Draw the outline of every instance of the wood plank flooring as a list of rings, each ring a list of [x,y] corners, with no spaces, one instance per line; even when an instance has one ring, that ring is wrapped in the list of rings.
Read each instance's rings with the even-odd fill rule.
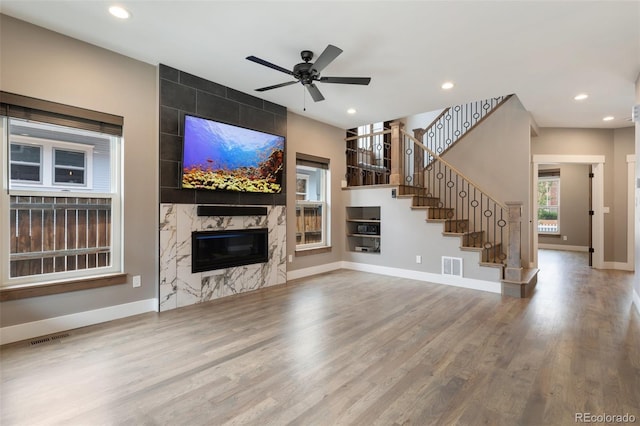
[[[0,423],[4,425],[346,425],[554,425],[573,424],[577,413],[633,415],[640,423],[640,319],[631,304],[632,273],[590,270],[584,253],[540,251],[541,273],[532,299],[508,298],[493,294],[359,272],[343,270],[299,280],[279,288],[157,314],[151,313],[68,332],[70,336],[35,346],[22,342],[1,347]]]

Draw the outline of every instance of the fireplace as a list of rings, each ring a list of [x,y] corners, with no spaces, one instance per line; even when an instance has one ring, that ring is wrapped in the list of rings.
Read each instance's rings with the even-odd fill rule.
[[[192,233],[192,273],[264,262],[268,262],[268,228],[259,229],[226,230],[218,231],[200,231]]]

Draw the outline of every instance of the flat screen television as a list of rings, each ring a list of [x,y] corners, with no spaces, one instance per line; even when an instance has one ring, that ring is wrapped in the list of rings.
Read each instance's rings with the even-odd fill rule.
[[[282,189],[284,164],[285,137],[248,129],[190,115],[185,115],[184,130],[182,188],[267,193],[280,193]]]

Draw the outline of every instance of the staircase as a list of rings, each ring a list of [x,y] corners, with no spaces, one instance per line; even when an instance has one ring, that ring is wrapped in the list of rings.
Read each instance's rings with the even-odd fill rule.
[[[507,207],[487,195],[452,166],[436,156],[424,171],[425,178],[419,181],[417,185],[399,185],[399,198],[412,198],[411,208],[415,210],[425,210],[426,222],[443,224],[443,237],[460,238],[460,246],[462,250],[478,252],[480,256],[480,263],[484,266],[491,266],[504,269],[507,257],[505,244],[508,240]],[[421,144],[408,134],[404,133],[405,145]]]
[[[520,228],[521,204],[512,207],[498,201],[455,167],[444,159],[441,153],[445,153],[489,115],[511,97],[506,96],[447,109],[425,129],[414,130],[414,134],[422,137],[431,147],[402,130],[401,123],[397,123],[399,136],[395,141],[402,154],[396,157],[400,162],[399,170],[403,170],[402,179],[398,191],[400,197],[411,197],[413,209],[425,209],[427,222],[442,222],[444,237],[460,238],[460,250],[479,252],[479,265],[499,268],[502,279],[502,294],[525,298],[534,287],[537,279],[537,270],[525,270],[521,267],[520,252]],[[455,123],[460,123],[457,131]]]
[[[399,198],[412,198],[411,208],[425,211],[426,221],[442,223],[443,227],[442,235],[447,238],[459,238],[461,250],[478,252],[480,266],[499,268],[502,279],[503,294],[524,298],[535,285],[537,270],[529,271],[521,268],[520,251],[520,222],[521,208],[509,206],[497,200],[442,157],[446,152],[503,104],[510,99],[510,95],[447,108],[426,129],[414,129],[414,137],[403,131],[401,123],[394,123],[400,128],[391,131],[392,137],[391,152],[400,163],[398,169],[401,180],[397,181]],[[510,237],[517,225],[517,233]]]
[[[460,250],[478,253],[479,266],[499,269],[502,286],[502,294],[524,298],[535,285],[537,270],[524,270],[521,265],[521,250],[520,246],[522,203],[505,203],[498,200],[444,158],[449,150],[510,99],[511,95],[446,108],[427,128],[413,130],[414,136],[405,132],[401,122],[391,122],[389,127],[377,133],[347,137],[347,181],[349,186],[363,186],[368,184],[367,174],[373,162],[367,159],[367,151],[360,155],[359,150],[361,146],[376,147],[379,151],[377,167],[382,169],[378,177],[384,181],[375,181],[376,184],[390,184],[396,187],[397,198],[411,198],[411,210],[424,211],[427,223],[441,223],[443,238],[457,238],[460,242]],[[360,143],[375,139],[379,138],[375,144]]]

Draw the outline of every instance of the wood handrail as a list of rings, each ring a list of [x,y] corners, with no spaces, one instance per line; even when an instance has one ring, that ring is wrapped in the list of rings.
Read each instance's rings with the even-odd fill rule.
[[[419,147],[424,151],[428,153],[435,159],[439,160],[448,167],[458,175],[464,179],[472,186],[484,194],[497,205],[501,207],[506,210],[507,209],[506,205],[498,201],[493,197],[488,192],[484,190],[472,180],[451,164],[432,151],[421,142],[411,135],[406,132],[402,129],[400,129],[401,134],[409,138]]]
[[[389,134],[393,131],[390,129],[386,129],[388,130],[385,130],[368,134],[361,135],[348,137],[344,139],[346,141],[358,139],[368,137],[376,136],[385,134]]]

